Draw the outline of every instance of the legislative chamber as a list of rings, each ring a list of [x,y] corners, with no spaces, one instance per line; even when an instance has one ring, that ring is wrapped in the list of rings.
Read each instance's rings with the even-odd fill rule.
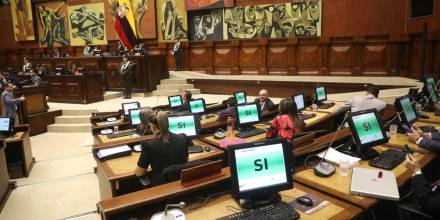
[[[172,220],[311,219],[315,220],[440,219],[440,85],[440,0],[376,0],[362,1],[340,0],[181,0],[5,0],[0,2],[1,21],[0,52],[0,219]]]

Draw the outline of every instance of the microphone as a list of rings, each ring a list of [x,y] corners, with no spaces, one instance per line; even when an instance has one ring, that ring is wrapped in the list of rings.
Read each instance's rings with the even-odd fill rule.
[[[348,118],[348,116],[351,111],[347,111],[341,124],[337,129],[326,151],[320,161],[314,168],[314,173],[316,176],[325,177],[329,177],[334,174],[336,169],[335,168],[334,166],[327,162],[324,162],[325,157],[327,153],[332,146],[340,130],[341,130],[345,123]]]
[[[181,209],[185,206],[186,204],[185,202],[181,202],[177,204],[167,204],[164,211],[156,214],[151,217],[151,220],[184,220],[186,219],[185,215]],[[180,209],[173,209],[169,211],[167,210],[171,207],[175,207],[180,208]]]

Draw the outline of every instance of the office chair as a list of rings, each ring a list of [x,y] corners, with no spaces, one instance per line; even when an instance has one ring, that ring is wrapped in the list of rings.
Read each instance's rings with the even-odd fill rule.
[[[147,188],[148,187],[155,186],[179,180],[181,176],[181,170],[187,169],[196,166],[205,164],[210,162],[212,161],[204,160],[194,160],[196,161],[192,161],[182,164],[174,164],[169,166],[162,170],[162,172],[156,175],[152,175],[151,181],[147,174],[143,177],[140,177],[139,180],[143,187]]]
[[[401,210],[409,212],[411,219],[419,220],[420,219],[434,219],[434,217],[428,214],[423,211],[422,207],[409,201],[408,201],[412,194],[412,190],[409,190],[409,191],[406,195],[402,196],[399,202],[395,203],[396,207],[397,208],[400,215],[402,218],[402,215]]]

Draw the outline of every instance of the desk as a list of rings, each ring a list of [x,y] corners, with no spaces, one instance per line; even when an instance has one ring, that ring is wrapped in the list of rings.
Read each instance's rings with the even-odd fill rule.
[[[65,75],[56,76],[58,75],[49,75],[44,77],[48,82],[48,101],[51,102],[74,103],[85,104],[94,102],[103,101],[103,92],[101,84],[101,76],[97,74],[87,74],[83,76]]]
[[[0,139],[0,213],[9,196],[12,190],[15,186],[15,184],[10,182],[10,180],[7,167],[7,163],[5,154],[5,150],[6,146],[4,141]]]
[[[95,146],[98,145],[122,144],[133,143],[149,140],[153,138],[153,135],[148,135],[140,136],[136,134],[132,135],[119,137],[115,138],[110,138],[103,134],[96,134],[98,135],[94,135],[94,140]],[[125,130],[121,130],[120,132],[127,131]]]
[[[377,199],[360,196],[351,195],[349,192],[350,183],[351,179],[351,173],[352,169],[350,169],[350,174],[344,177],[339,174],[339,167],[336,167],[336,173],[330,177],[326,178],[319,177],[315,175],[313,169],[307,169],[300,172],[294,175],[294,179],[299,182],[321,191],[326,192],[331,195],[342,200],[347,201],[364,209],[371,208],[377,201]],[[408,172],[403,162],[396,167],[392,170],[396,176],[398,186],[400,186],[405,182],[410,179],[412,174]],[[435,158],[434,154],[429,152],[425,154],[420,152],[418,156],[414,156],[416,160],[420,163],[421,167],[425,166]],[[357,167],[362,167],[366,168],[377,169],[368,165],[368,161],[361,161]],[[383,146],[378,146],[382,151],[389,147]]]
[[[433,112],[422,112],[422,114],[429,116],[429,119],[425,119],[419,118],[418,121],[423,122],[431,123],[436,124],[437,124],[436,126],[440,126],[440,116],[435,116],[435,113]],[[432,125],[434,126],[436,125]]]
[[[338,101],[334,102],[336,104],[330,108],[326,109],[322,109],[318,108],[317,111],[318,112],[330,113],[333,114],[340,108],[345,104],[345,102]],[[308,107],[307,110],[311,111],[312,108],[310,107]],[[331,102],[329,101],[323,101],[326,102]]]
[[[29,176],[31,170],[35,161],[33,157],[31,146],[28,126],[16,126],[14,131],[18,131],[14,137],[5,139],[6,145],[6,151],[5,149],[7,163],[14,162],[20,166],[16,172],[11,172],[12,168],[8,165],[9,174],[12,179],[17,178],[25,177]]]
[[[101,199],[107,199],[124,193],[124,191],[131,191],[128,189],[124,188],[123,183],[121,183],[122,180],[135,179],[136,177],[134,173],[135,168],[136,168],[140,153],[136,152],[132,152],[132,154],[128,156],[112,159],[101,161],[95,157],[97,164],[97,172],[99,184]],[[210,152],[206,152],[189,154],[189,161],[200,160],[207,160],[216,158],[220,158],[224,155],[223,151],[217,150],[212,146]],[[99,149],[111,147],[117,145],[106,145],[108,146],[93,147],[93,152]],[[197,140],[193,140],[194,144],[205,146],[210,146]]]

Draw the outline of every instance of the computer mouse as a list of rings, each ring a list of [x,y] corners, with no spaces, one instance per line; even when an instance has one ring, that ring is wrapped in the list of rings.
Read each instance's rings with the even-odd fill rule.
[[[135,145],[133,148],[134,151],[137,152],[141,152],[142,150],[141,145]]]
[[[313,206],[313,200],[308,197],[304,196],[300,196],[302,197],[298,197],[296,200],[299,204],[307,206]]]
[[[206,152],[210,152],[211,150],[211,148],[209,147],[204,147],[204,151]]]

